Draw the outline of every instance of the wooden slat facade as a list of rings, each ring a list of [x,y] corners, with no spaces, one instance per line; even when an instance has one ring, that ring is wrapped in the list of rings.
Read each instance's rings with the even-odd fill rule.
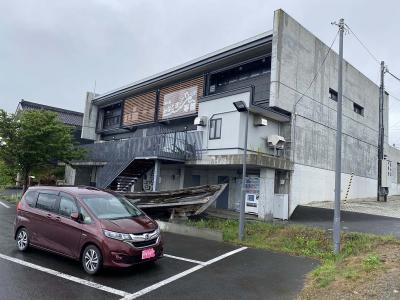
[[[165,87],[160,90],[159,103],[159,108],[158,117],[160,120],[167,119],[169,118],[163,115],[164,99],[165,95],[172,93],[177,92],[181,90],[186,89],[193,87],[197,87],[196,106],[195,112],[183,113],[181,113],[175,117],[182,117],[186,115],[189,115],[194,114],[198,112],[198,102],[199,98],[203,96],[204,77],[202,76],[185,81],[166,87]]]
[[[124,126],[134,125],[154,122],[155,111],[156,99],[156,92],[154,91],[134,96],[125,100],[124,106],[123,121]]]
[[[157,92],[153,91],[130,97],[125,100],[123,108],[123,120],[122,122],[123,126],[127,126],[143,124],[154,122]],[[182,117],[189,115],[196,114],[198,111],[198,100],[203,95],[204,77],[200,76],[195,78],[174,84],[170,86],[162,88],[160,91],[159,100],[159,108],[158,117],[160,120],[169,119],[163,115],[164,99],[165,95],[179,97],[183,91],[196,91],[195,104],[195,111],[192,110],[188,112],[180,112],[174,115],[174,117]]]

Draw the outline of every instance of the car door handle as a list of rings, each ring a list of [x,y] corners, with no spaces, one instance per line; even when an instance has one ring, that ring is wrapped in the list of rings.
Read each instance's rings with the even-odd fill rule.
[[[50,218],[51,220],[52,216],[51,214],[47,214],[47,216],[46,214],[47,218]]]
[[[61,217],[58,216],[54,219],[57,221],[61,221]]]

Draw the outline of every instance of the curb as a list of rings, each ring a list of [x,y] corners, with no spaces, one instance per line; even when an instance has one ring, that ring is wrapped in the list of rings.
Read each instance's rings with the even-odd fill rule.
[[[162,231],[177,234],[201,238],[214,241],[223,242],[223,236],[222,232],[206,229],[197,228],[185,225],[166,222],[158,220],[156,220],[159,226]]]

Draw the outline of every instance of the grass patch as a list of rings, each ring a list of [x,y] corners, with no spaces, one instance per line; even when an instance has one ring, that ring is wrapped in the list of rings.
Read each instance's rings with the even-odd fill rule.
[[[382,266],[382,262],[379,256],[374,254],[369,254],[363,261],[363,267],[366,272],[370,272],[379,268]]]
[[[398,240],[391,236],[381,236],[359,233],[342,233],[341,238],[341,243],[342,249],[339,255],[334,254],[332,248],[332,234],[326,230],[300,225],[285,225],[268,223],[257,221],[247,221],[245,231],[245,238],[242,242],[238,240],[238,220],[225,220],[214,218],[209,219],[204,219],[188,221],[188,225],[194,226],[200,228],[206,228],[223,231],[224,240],[231,243],[257,248],[261,248],[279,252],[287,253],[292,255],[305,256],[318,259],[321,263],[310,275],[313,286],[320,288],[326,287],[336,280],[356,280],[365,274],[365,272],[373,272],[382,266],[381,258],[372,252],[380,245],[388,243],[394,243],[399,244]],[[358,257],[349,264],[348,260]]]
[[[0,200],[2,200],[15,204],[20,200],[21,196],[19,195],[8,195],[0,194]]]

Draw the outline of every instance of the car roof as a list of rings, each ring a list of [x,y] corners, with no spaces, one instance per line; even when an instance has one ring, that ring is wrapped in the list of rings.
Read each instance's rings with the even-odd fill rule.
[[[86,186],[31,186],[33,187],[29,187],[29,190],[50,190],[55,191],[64,192],[75,195],[92,194],[99,194],[97,195],[106,194],[110,194],[106,191],[105,191],[98,189],[94,187]]]

